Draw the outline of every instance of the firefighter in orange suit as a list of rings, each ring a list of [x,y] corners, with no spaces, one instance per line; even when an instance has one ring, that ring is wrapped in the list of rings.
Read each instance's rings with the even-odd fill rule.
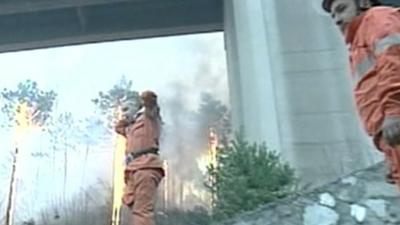
[[[122,108],[123,115],[121,120],[117,122],[115,129],[118,134],[123,135],[126,139],[126,152],[125,185],[123,197],[123,203],[131,209],[132,215],[132,223],[135,225],[154,225],[154,213],[157,188],[164,175],[164,171],[162,167],[162,161],[159,156],[159,144],[161,121],[159,107],[157,103],[157,95],[151,91],[145,91],[140,95],[141,107],[135,114],[133,104],[129,104],[129,98],[124,104]]]
[[[377,148],[384,153],[389,169],[387,177],[387,182],[396,184],[400,187],[400,136],[400,13],[398,9],[387,6],[383,6],[378,0],[323,0],[322,8],[329,13],[344,36],[345,41],[349,47],[350,61],[353,83],[353,92],[358,112],[367,133],[372,137]]]

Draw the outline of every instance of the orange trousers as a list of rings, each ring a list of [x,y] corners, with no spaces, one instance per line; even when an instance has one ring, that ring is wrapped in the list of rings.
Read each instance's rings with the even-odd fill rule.
[[[154,225],[154,215],[157,192],[157,188],[162,179],[163,174],[161,169],[142,169],[135,171],[125,171],[125,179],[126,185],[124,191],[123,199],[123,203],[129,207],[132,213],[131,222],[132,225]]]
[[[389,183],[393,183],[397,185],[400,190],[400,146],[394,147],[391,146],[387,144],[385,140],[381,137],[377,137],[376,139],[375,137],[375,143],[379,149],[380,150],[384,153],[386,163],[388,167],[389,171],[388,176],[387,174],[387,179]]]

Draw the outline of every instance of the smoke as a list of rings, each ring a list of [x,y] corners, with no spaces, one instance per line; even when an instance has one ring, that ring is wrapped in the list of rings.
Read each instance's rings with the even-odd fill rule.
[[[207,149],[201,149],[207,145],[207,141],[200,138],[206,136],[200,132],[208,132],[201,129],[201,125],[207,121],[200,121],[206,117],[198,115],[201,94],[205,92],[209,93],[216,99],[220,100],[223,104],[228,105],[228,90],[226,64],[223,47],[220,36],[209,36],[205,37],[195,37],[193,45],[194,56],[198,62],[194,74],[191,79],[184,80],[177,80],[168,85],[168,94],[162,96],[162,114],[164,117],[165,125],[163,129],[164,134],[162,140],[164,147],[163,153],[170,162],[176,171],[180,171],[184,177],[189,179],[193,177],[193,172],[198,169],[197,164],[195,159],[204,154]]]
[[[167,160],[169,171],[172,176],[177,177],[184,182],[196,183],[198,189],[206,190],[203,185],[204,177],[199,168],[197,159],[206,154],[208,150],[205,146],[208,146],[208,139],[203,137],[208,136],[208,130],[204,130],[204,124],[208,121],[203,121],[207,117],[199,115],[199,111],[201,94],[205,92],[209,93],[215,98],[227,105],[228,99],[228,90],[226,66],[224,51],[221,48],[222,44],[217,42],[222,40],[215,38],[199,39],[194,44],[194,56],[196,59],[198,67],[194,69],[194,76],[190,76],[185,80],[176,80],[168,85],[167,92],[160,96],[161,113],[162,113],[164,123],[161,141],[161,147],[162,157]]]
[[[190,57],[195,61],[192,64],[198,65],[193,70],[193,74],[189,74],[185,78],[185,80],[175,80],[174,82],[166,84],[166,94],[161,97],[160,99],[173,98],[177,88],[182,92],[183,96],[180,96],[184,101],[185,108],[195,111],[197,110],[200,102],[200,95],[205,92],[210,93],[215,98],[219,100],[225,105],[229,105],[229,98],[226,62],[226,57],[223,43],[223,39],[219,33],[217,34],[202,36],[192,36],[191,43],[188,47],[191,53]]]
[[[184,93],[188,93],[183,85],[179,83],[172,84],[175,88],[173,95],[166,101],[165,114],[162,141],[162,145],[164,157],[168,160],[169,166],[172,170],[179,174],[183,179],[192,180],[193,178],[193,174],[196,174],[197,167],[196,158],[200,156],[204,149],[199,149],[206,140],[201,140],[199,137],[199,130],[201,121],[198,121],[196,112],[188,109],[187,104],[188,100]]]
[[[196,71],[192,85],[192,87],[197,88],[201,92],[205,92],[209,93],[224,104],[227,105],[229,104],[228,89],[227,75],[226,60],[225,50],[223,48],[223,44],[219,43],[222,39],[217,39],[213,36],[211,36],[202,41],[197,52],[198,52],[198,59],[199,65]]]

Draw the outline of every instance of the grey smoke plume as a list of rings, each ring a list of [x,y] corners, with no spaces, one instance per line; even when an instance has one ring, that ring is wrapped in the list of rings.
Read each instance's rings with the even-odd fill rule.
[[[194,52],[198,62],[198,66],[192,79],[176,81],[169,85],[169,95],[162,96],[162,113],[166,123],[164,127],[163,143],[165,146],[164,154],[178,170],[187,178],[193,177],[193,171],[197,169],[196,158],[205,153],[204,145],[207,145],[207,141],[199,137],[205,137],[199,132],[208,132],[201,129],[201,124],[207,121],[201,121],[203,117],[198,115],[201,94],[205,92],[209,93],[216,99],[221,100],[226,106],[228,101],[228,90],[226,66],[225,56],[223,48],[223,44],[219,43],[220,39],[215,36],[211,36],[206,39],[198,39],[193,43],[195,47]]]
[[[196,160],[204,151],[204,149],[199,149],[203,142],[208,140],[201,140],[199,137],[199,130],[201,121],[197,121],[197,113],[187,108],[187,101],[185,94],[187,91],[182,84],[176,83],[172,85],[175,87],[175,93],[165,102],[167,106],[164,111],[165,119],[164,117],[165,124],[163,128],[163,134],[162,139],[163,147],[163,153],[165,157],[169,162],[169,166],[181,176],[186,179],[193,180],[193,175],[198,171]]]
[[[170,172],[184,181],[190,181],[196,183],[199,189],[204,188],[202,185],[204,178],[198,166],[197,159],[207,153],[208,140],[204,132],[208,132],[202,125],[207,122],[202,120],[208,117],[199,115],[200,100],[201,94],[205,92],[209,93],[216,99],[221,100],[226,106],[228,101],[228,90],[226,66],[224,52],[221,43],[214,44],[218,39],[213,38],[205,41],[199,39],[196,43],[195,56],[198,62],[198,68],[196,68],[194,76],[183,81],[181,80],[168,84],[168,94],[163,94],[160,98],[161,112],[165,123],[163,127],[163,133],[161,141],[161,150],[163,158],[167,160]]]

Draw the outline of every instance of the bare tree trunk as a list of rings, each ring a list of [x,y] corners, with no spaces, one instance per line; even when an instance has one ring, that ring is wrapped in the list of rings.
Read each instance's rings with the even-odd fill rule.
[[[66,200],[65,197],[66,188],[67,174],[67,149],[65,149],[64,154],[64,174],[63,189],[63,198],[64,202]]]
[[[56,151],[55,147],[53,147],[52,158],[52,181],[54,182],[56,179],[56,162],[55,164],[56,159],[55,161],[56,155]]]
[[[179,208],[182,209],[183,209],[183,199],[184,201],[183,197],[184,187],[183,189],[184,185],[184,181],[182,177],[179,181]]]
[[[175,179],[176,181],[176,176],[173,176],[171,180],[171,198],[169,199],[173,200],[170,202],[173,204],[171,204],[173,208],[176,207],[177,207],[176,191],[176,184]]]
[[[67,174],[67,161],[68,163],[67,158],[68,160],[67,155],[67,149],[65,145],[64,150],[64,175],[63,192],[63,203],[65,206],[67,202],[65,197],[66,191]],[[69,224],[68,220],[69,221],[68,217],[69,215],[65,214],[68,212],[63,212],[65,213],[64,218],[65,216],[65,225],[69,225]]]
[[[85,180],[85,175],[87,163],[89,151],[89,146],[87,143],[86,148],[84,160],[84,162],[82,176],[82,182],[86,181]]]
[[[6,225],[12,225],[13,221],[13,214],[14,216],[13,209],[13,203],[15,192],[14,194],[16,182],[16,171],[17,163],[18,147],[16,147],[15,150],[13,158],[13,163],[11,175],[11,179],[9,187],[8,201],[6,215]]]

